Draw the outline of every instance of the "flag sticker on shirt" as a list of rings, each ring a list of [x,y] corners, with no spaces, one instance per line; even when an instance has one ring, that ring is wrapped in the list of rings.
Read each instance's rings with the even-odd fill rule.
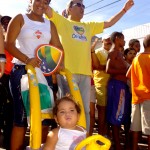
[[[37,30],[34,34],[38,40],[39,39],[43,36],[43,35],[41,31]]]
[[[74,29],[78,34],[83,35],[84,33],[84,28],[82,27],[74,26]]]
[[[83,27],[75,26],[73,26],[73,30],[76,31],[72,34],[72,38],[75,39],[82,41],[87,41],[87,39],[85,35],[84,36],[85,30]]]

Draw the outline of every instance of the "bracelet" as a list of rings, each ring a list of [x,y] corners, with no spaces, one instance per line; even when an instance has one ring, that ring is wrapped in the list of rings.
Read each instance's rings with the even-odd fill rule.
[[[25,61],[25,64],[27,64],[27,63],[30,58],[28,56]]]
[[[124,7],[123,11],[126,13],[126,11]]]
[[[0,56],[0,64],[2,62],[6,62],[6,58],[1,58]]]
[[[95,51],[91,51],[91,53],[95,53]]]
[[[2,58],[6,59],[6,55],[4,54],[0,54],[0,58]]]

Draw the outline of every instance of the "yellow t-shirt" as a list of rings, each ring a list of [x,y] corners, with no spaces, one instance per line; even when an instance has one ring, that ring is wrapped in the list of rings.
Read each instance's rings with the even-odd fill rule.
[[[147,53],[142,53],[135,57],[132,63],[131,68],[131,80],[132,96],[132,104],[137,104],[142,102],[146,100],[150,100],[150,52],[149,54]]]
[[[91,38],[96,34],[103,32],[104,24],[104,22],[86,22],[88,23],[78,22],[72,21],[65,18],[54,11],[53,12],[53,17],[49,19],[51,19],[54,23],[57,29],[60,39],[61,42],[64,49],[64,60],[65,68],[69,69],[71,72],[72,73],[77,74],[90,75],[92,74],[91,63]]]
[[[95,70],[94,73],[94,82],[96,87],[106,86],[109,78],[111,76],[104,71],[99,71]],[[108,55],[108,51],[102,48],[98,49],[96,51],[97,58],[99,59],[101,65],[106,65]]]

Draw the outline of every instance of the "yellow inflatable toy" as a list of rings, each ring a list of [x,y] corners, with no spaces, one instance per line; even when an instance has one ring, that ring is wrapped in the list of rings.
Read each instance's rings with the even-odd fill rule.
[[[83,126],[85,129],[86,127],[86,120],[85,116],[83,103],[82,100],[78,86],[73,78],[73,77],[70,71],[66,69],[65,69],[61,72],[60,73],[60,74],[65,75],[67,79],[69,85],[70,91],[75,100],[79,103],[80,106],[82,111],[81,112],[80,118],[78,122],[78,125]]]
[[[76,146],[75,150],[82,150],[83,147],[86,147],[86,150],[109,150],[110,146],[111,146],[111,142],[107,139],[104,137],[100,135],[94,135],[92,136],[91,136],[87,138],[81,142]],[[99,141],[103,144],[101,145],[97,143]]]
[[[38,85],[38,81],[37,81],[35,69],[31,66],[30,65],[26,65],[27,75],[28,73],[29,84],[30,102],[30,145],[27,149],[38,150],[41,148],[41,133],[42,131],[41,118],[45,119],[46,118],[50,118],[50,114],[45,114],[44,117],[41,113],[40,106],[40,97]],[[111,144],[111,142],[107,139],[104,137],[100,135],[96,135],[89,137],[84,140],[78,144],[75,150],[80,150],[84,147],[86,147],[86,150],[107,150],[110,148]],[[69,70],[65,69],[59,73],[66,76],[70,89],[71,93],[80,105],[81,107],[81,114],[80,119],[78,125],[83,126],[85,129],[86,127],[86,121],[85,117],[84,108],[82,101],[82,100],[79,89],[73,78],[73,77]],[[104,145],[97,144],[96,140],[97,141],[101,141],[103,144]]]
[[[39,149],[41,145],[41,134],[42,130],[41,123],[41,113],[40,102],[40,98],[38,84],[37,80],[36,75],[35,69],[31,66],[30,65],[26,65],[27,74],[28,74],[29,83],[29,87],[30,103],[30,125],[31,123],[30,130],[30,148],[33,149]]]

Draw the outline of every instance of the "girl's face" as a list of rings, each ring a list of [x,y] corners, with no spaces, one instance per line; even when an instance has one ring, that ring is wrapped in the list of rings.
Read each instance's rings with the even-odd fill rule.
[[[35,12],[34,13],[34,14],[39,15],[43,15],[45,12],[49,4],[49,0],[31,0],[31,11]]]
[[[57,116],[56,114],[55,119],[56,121],[62,128],[73,129],[76,127],[79,117],[79,114],[78,114],[76,109],[74,103],[69,101],[62,101],[58,106]]]
[[[130,50],[125,57],[125,60],[132,63],[133,60],[136,55],[136,51],[134,50]]]

